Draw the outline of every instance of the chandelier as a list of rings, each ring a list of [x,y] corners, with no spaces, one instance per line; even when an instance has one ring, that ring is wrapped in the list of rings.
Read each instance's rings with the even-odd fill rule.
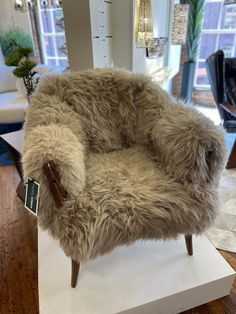
[[[15,10],[19,11],[24,13],[31,9],[35,8],[37,5],[41,5],[44,9],[50,8],[51,7],[58,8],[62,7],[62,0],[38,0],[40,1],[34,0],[14,0],[14,4]]]
[[[236,0],[225,0],[224,3],[224,5],[231,6],[236,6]]]
[[[151,0],[139,0],[139,2],[137,8],[137,14],[136,35],[136,39],[137,47],[140,48],[149,48],[154,46],[154,37],[153,28],[152,11]]]

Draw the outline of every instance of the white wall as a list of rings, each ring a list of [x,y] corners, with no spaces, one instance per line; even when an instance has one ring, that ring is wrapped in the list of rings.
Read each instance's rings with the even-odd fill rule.
[[[113,0],[112,5],[112,18],[113,40],[113,60],[115,66],[125,68],[137,72],[151,74],[163,67],[169,65],[173,66],[174,65],[168,62],[173,59],[168,57],[168,50],[167,48],[165,57],[154,59],[150,59],[146,58],[146,49],[140,48],[136,48],[135,35],[135,20],[136,0]],[[154,31],[154,35],[157,37],[169,37],[170,29],[170,23],[169,19],[171,10],[173,7],[174,0],[169,0],[165,1],[161,0],[152,0],[152,8]],[[177,67],[178,65],[178,58],[177,56]]]
[[[168,21],[169,11],[169,1],[157,0],[152,0],[152,12],[154,32],[154,37],[168,37],[168,25],[169,19]],[[136,48],[135,38],[133,36],[133,71],[136,72],[151,74],[155,72],[164,66],[164,57],[156,59],[150,59],[146,58],[146,49]],[[133,30],[135,30],[136,0],[132,0],[133,2]]]
[[[112,19],[111,14],[112,0],[107,1],[105,0],[89,0],[90,4],[90,15],[91,25],[92,41],[93,53],[94,67],[108,67],[112,66]]]
[[[174,46],[170,44],[171,40],[171,23],[174,6],[174,2],[178,2],[178,0],[152,0],[152,4],[154,31],[155,36],[160,37],[169,37],[169,43],[164,57],[156,59],[150,59],[146,58],[146,49],[140,48],[136,48],[135,35],[135,18],[136,0],[113,0],[107,2],[112,2],[109,6],[111,9],[111,22],[110,19],[110,11],[105,10],[105,15],[100,15],[99,11],[104,11],[104,0],[81,0],[76,2],[72,0],[63,1],[65,24],[69,61],[72,70],[79,70],[101,66],[105,67],[110,65],[113,58],[113,63],[115,67],[123,68],[137,72],[152,74],[165,66],[171,69],[171,77],[177,73],[179,69],[180,46]],[[105,44],[101,44],[101,39],[106,40]],[[112,35],[112,38],[106,38],[107,35]],[[102,58],[106,55],[106,60]],[[112,45],[109,44],[112,40]]]
[[[130,70],[132,69],[132,47],[131,49],[133,38],[133,23],[132,19],[133,15],[133,9],[132,0],[112,0],[112,26],[113,42],[112,46],[113,62],[115,67],[124,68]]]
[[[93,57],[92,42],[92,34],[90,16],[90,4],[88,0],[81,0],[77,1],[71,0],[67,0],[62,2],[63,8],[65,28],[65,32],[68,52],[68,59],[70,67],[72,71],[82,70],[94,67]]]
[[[5,31],[9,29],[9,27],[16,26],[20,27],[21,28],[26,32],[31,34],[31,29],[30,20],[28,12],[24,13],[19,12],[14,9],[14,1],[12,0],[0,0],[0,33]]]
[[[112,65],[112,40],[111,17],[111,1],[99,0],[81,0],[77,1],[73,0],[66,0],[62,2],[63,6],[66,39],[67,43],[69,65],[71,70],[82,70],[90,68],[104,67],[108,67]]]

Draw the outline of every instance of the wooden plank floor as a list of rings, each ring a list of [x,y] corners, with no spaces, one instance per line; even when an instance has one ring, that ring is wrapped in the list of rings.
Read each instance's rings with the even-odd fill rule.
[[[19,177],[14,167],[0,167],[0,314],[14,313],[19,314],[35,314],[39,313],[38,306],[38,280],[37,271],[38,267],[37,254],[37,229],[36,218],[25,210],[22,203],[15,194],[15,189],[19,182]]]
[[[22,203],[15,194],[15,189],[19,181],[18,175],[13,167],[0,167],[0,314],[16,313],[17,314],[35,314],[39,313],[38,298],[38,280],[37,271],[38,267],[37,254],[37,231],[36,218],[27,212]],[[184,312],[184,314],[236,314],[236,279],[230,295],[223,298]],[[221,251],[221,253],[234,269],[236,269],[236,254]]]

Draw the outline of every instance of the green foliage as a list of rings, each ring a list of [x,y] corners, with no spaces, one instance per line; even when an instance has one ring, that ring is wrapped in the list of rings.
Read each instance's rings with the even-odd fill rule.
[[[201,30],[203,18],[205,0],[184,0],[180,2],[183,4],[188,4],[190,5],[189,12],[188,33],[187,44],[188,61],[189,63],[197,61],[197,57],[199,52],[201,35]]]
[[[0,34],[0,42],[2,49],[3,54],[5,57],[10,55],[15,52],[16,46],[21,46],[19,47],[25,48],[27,47],[33,51],[33,41],[29,33],[24,32],[24,30],[18,27],[12,27],[6,31]]]
[[[13,54],[8,56],[5,61],[5,64],[8,66],[17,66],[19,62],[22,58],[23,57],[20,57],[18,53],[13,53]]]
[[[30,71],[36,66],[36,63],[30,60],[25,60],[24,62],[20,62],[19,64],[13,72],[14,75],[19,78],[23,78],[25,77],[31,72],[31,77],[32,76],[35,76],[33,75],[37,73],[36,72],[32,72]]]
[[[28,58],[29,56],[32,52],[32,48],[30,47],[24,47],[18,46],[20,47],[16,47],[14,53],[13,53],[7,57],[6,56],[5,64],[9,66],[17,66],[20,61],[23,57]]]
[[[13,70],[13,74],[17,77],[23,79],[25,87],[26,87],[28,96],[29,94],[30,96],[37,86],[38,80],[33,77],[37,74],[37,72],[32,70],[37,65],[34,61],[30,59],[30,55],[32,52],[32,48],[30,47],[26,47],[16,46],[14,52],[6,58],[6,60],[5,64],[9,66],[13,66],[16,68]]]
[[[33,50],[31,47],[26,47],[18,46],[18,50],[19,54],[21,54],[23,56],[27,57],[32,54]]]

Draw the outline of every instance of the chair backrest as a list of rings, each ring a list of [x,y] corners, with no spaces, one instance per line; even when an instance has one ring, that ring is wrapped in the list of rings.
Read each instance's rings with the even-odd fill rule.
[[[213,95],[219,112],[220,116],[223,121],[234,120],[236,119],[221,106],[225,103],[225,62],[224,53],[222,50],[218,50],[217,52],[209,56],[206,61],[206,68]]]
[[[71,130],[76,124],[81,124],[89,148],[95,152],[106,152],[132,146],[134,143],[150,143],[150,131],[156,120],[161,109],[168,101],[172,102],[170,96],[157,85],[153,86],[154,83],[148,78],[142,75],[113,69],[105,70],[89,70],[81,72],[76,72],[43,79],[40,83],[34,96],[33,97],[31,106],[43,106],[50,116],[50,105],[54,111],[55,106],[58,106],[57,113],[57,122],[62,106],[64,111],[73,110],[73,123],[70,123]],[[68,119],[62,119],[58,123],[65,124]],[[59,100],[60,106],[55,103],[55,97]],[[46,101],[41,100],[45,97]],[[51,119],[55,120],[54,115]]]
[[[225,93],[226,99],[228,103],[234,106],[236,106],[236,58],[226,58],[225,61]]]

